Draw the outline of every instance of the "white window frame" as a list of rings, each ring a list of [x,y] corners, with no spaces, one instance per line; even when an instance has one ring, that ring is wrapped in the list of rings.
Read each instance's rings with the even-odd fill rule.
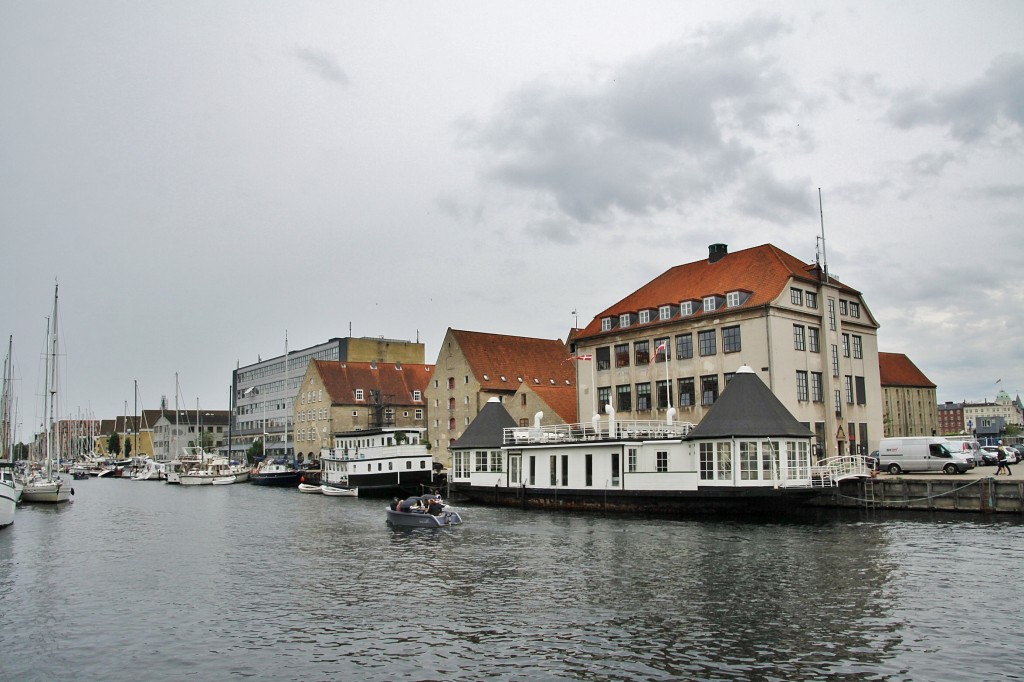
[[[360,401],[365,399],[364,398],[364,393],[363,389],[355,389],[355,399]]]
[[[671,318],[671,306],[665,305],[659,307],[659,320],[667,320]]]
[[[630,327],[630,320],[631,316],[628,312],[624,314],[620,314],[619,319],[619,327]]]
[[[645,324],[650,322],[650,310],[640,310],[639,315],[638,324]]]
[[[680,304],[680,316],[689,316],[693,314],[693,301],[681,301]]]
[[[612,324],[613,320],[609,317],[605,317],[607,318],[602,318],[601,323],[601,331],[608,331],[612,329]]]
[[[716,310],[716,300],[715,296],[709,296],[703,298],[703,311],[708,312]]]
[[[737,307],[740,303],[740,292],[735,291],[733,292],[728,292],[726,296],[726,307]]]

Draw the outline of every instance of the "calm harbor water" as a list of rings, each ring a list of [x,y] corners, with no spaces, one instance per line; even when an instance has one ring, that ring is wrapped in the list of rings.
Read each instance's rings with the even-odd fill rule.
[[[394,530],[385,524],[382,500],[325,497],[245,485],[185,488],[158,483],[95,479],[77,482],[74,503],[60,507],[22,506],[14,525],[0,532],[0,679],[170,680],[190,679],[357,680],[1024,680],[1024,632],[1020,628],[1024,574],[1024,525],[1019,518],[826,512],[816,518],[786,521],[637,519],[461,507],[466,525],[447,529]]]

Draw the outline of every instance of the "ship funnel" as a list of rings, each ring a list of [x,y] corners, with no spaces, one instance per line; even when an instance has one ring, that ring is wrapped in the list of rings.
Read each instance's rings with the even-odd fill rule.
[[[534,417],[534,423],[535,427],[539,428],[541,427],[541,423],[543,416],[543,411],[538,411]]]
[[[609,437],[615,437],[617,432],[615,420],[615,410],[610,403],[605,405],[605,410],[609,417],[608,420],[608,431]]]

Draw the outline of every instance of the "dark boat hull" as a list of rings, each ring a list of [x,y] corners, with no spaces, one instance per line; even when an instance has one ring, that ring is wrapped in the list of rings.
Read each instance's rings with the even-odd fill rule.
[[[256,485],[282,487],[297,487],[299,483],[301,472],[297,471],[291,471],[287,472],[257,473],[250,473],[250,482]]]
[[[432,488],[434,484],[433,476],[431,470],[415,471],[354,474],[350,473],[348,477],[348,486],[352,488],[358,488],[360,497],[384,497],[414,495],[422,494]]]
[[[463,483],[452,483],[451,490],[452,497],[490,506],[600,512],[605,513],[634,513],[658,515],[682,515],[699,514],[789,512],[803,507],[821,493],[820,489],[794,488],[733,488],[709,487],[691,491],[615,491],[550,488],[509,488],[474,486]]]

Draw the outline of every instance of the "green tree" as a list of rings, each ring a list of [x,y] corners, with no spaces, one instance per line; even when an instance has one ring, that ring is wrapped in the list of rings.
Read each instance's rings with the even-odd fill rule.
[[[132,448],[132,442],[130,438],[126,436],[124,443],[124,455],[126,459],[131,456]]]
[[[262,460],[263,456],[263,444],[261,439],[254,439],[253,443],[250,446],[247,451],[248,460],[251,462],[256,462]]]
[[[120,455],[121,451],[121,441],[118,433],[114,432],[108,436],[107,445],[107,449],[108,453],[116,457]]]
[[[202,431],[199,436],[199,444],[204,450],[208,450],[212,448],[214,444],[213,434],[206,431]]]

